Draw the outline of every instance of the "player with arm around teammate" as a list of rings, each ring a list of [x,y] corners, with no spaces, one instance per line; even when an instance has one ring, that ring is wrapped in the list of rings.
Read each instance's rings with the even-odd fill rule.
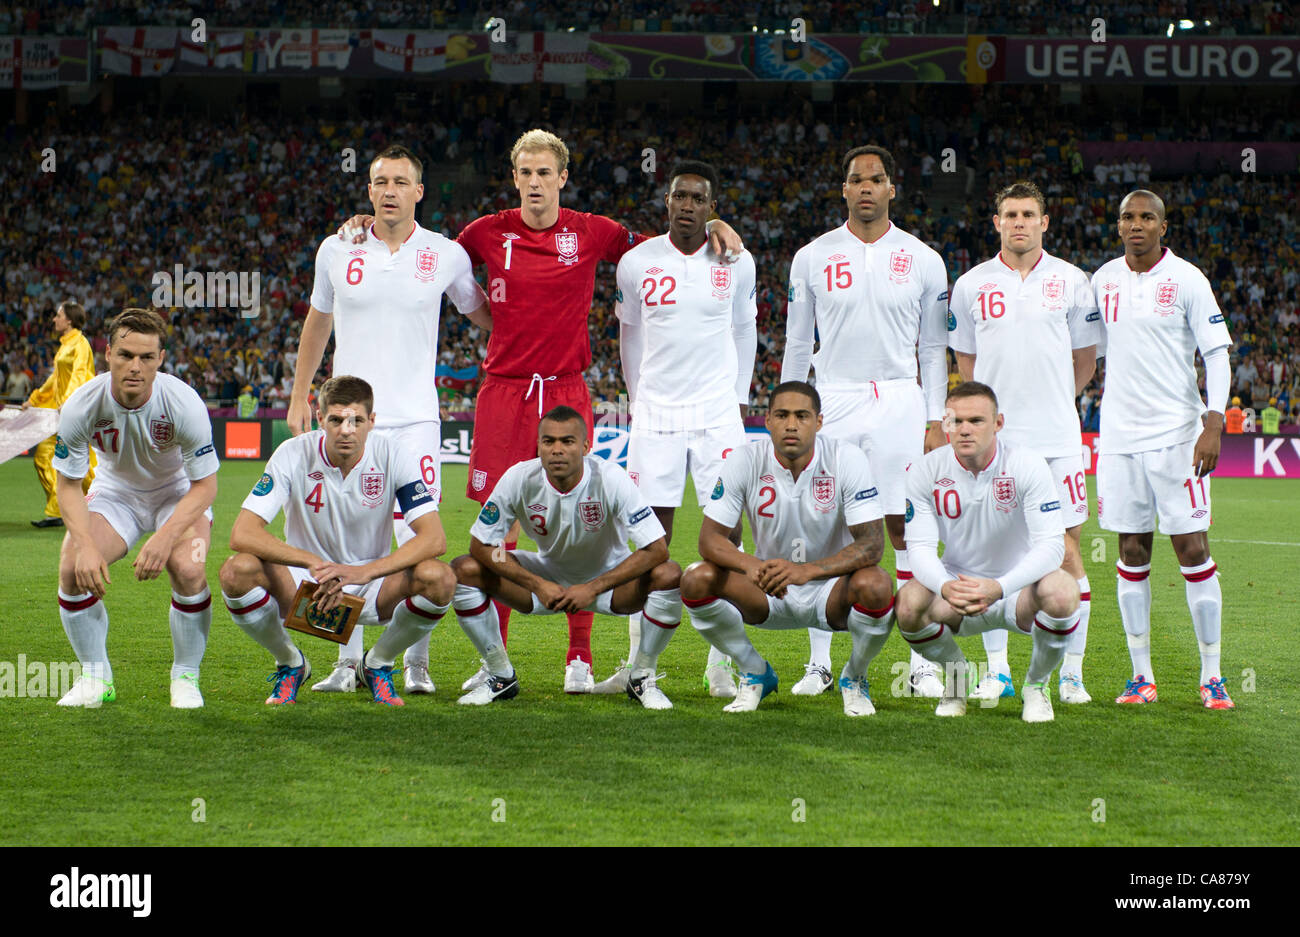
[[[374,701],[392,706],[405,705],[393,688],[392,673],[397,656],[431,631],[447,611],[455,585],[450,566],[436,559],[447,546],[433,491],[423,481],[418,464],[396,440],[374,432],[373,389],[361,378],[340,375],[323,383],[317,400],[320,429],[285,440],[268,461],[264,474],[245,501],[231,532],[231,548],[237,551],[223,566],[220,575],[224,600],[236,624],[275,657],[274,689],[266,702],[271,705],[294,704],[299,687],[310,676],[310,666],[282,624],[299,585],[308,578],[319,584],[312,601],[325,612],[339,604],[341,592],[364,598],[359,624],[389,623],[377,643],[361,658],[357,671],[363,685],[370,687]],[[390,554],[393,509],[400,509],[415,535]],[[265,528],[282,509],[285,514],[285,540],[277,538]]]
[[[1043,457],[999,441],[1003,421],[993,389],[975,381],[956,386],[947,396],[949,445],[932,451],[907,471],[907,545],[915,577],[897,595],[899,629],[911,646],[947,671],[946,689],[935,711],[938,716],[963,716],[966,710],[966,660],[953,638],[1002,627],[1033,638],[1033,649],[1024,687],[1022,718],[1027,722],[1050,722],[1054,717],[1045,682],[1060,663],[1068,638],[1078,624],[1079,591],[1073,576],[1059,568],[1064,554],[1064,527],[1057,492]],[[942,559],[937,555],[939,541],[945,545]]]
[[[218,465],[207,408],[197,393],[180,379],[158,371],[164,356],[165,322],[152,310],[127,308],[109,324],[108,371],[85,382],[62,406],[53,460],[60,509],[67,528],[60,556],[58,599],[62,624],[82,667],[81,675],[58,705],[94,707],[117,698],[107,651],[108,616],[102,600],[110,580],[108,567],[123,557],[142,534],[153,531],[132,564],[138,580],[154,579],[165,569],[173,585],[169,621],[174,647],[170,694],[174,708],[199,708],[204,704],[197,682],[211,622],[211,600],[205,573]],[[99,471],[85,496],[80,485],[89,468],[91,447],[98,455]]]
[[[866,669],[889,635],[894,607],[891,579],[878,565],[883,549],[883,509],[865,456],[856,446],[820,435],[821,403],[816,390],[804,382],[784,382],[773,391],[767,421],[770,441],[745,446],[727,458],[707,504],[698,547],[703,560],[690,566],[682,577],[682,595],[695,627],[710,644],[732,657],[742,672],[737,697],[723,708],[727,712],[750,712],[777,687],[777,675],[746,636],[745,624],[767,629],[849,630],[854,643],[839,680],[846,716],[868,716],[875,712],[869,693]],[[727,535],[744,513],[747,517],[755,540],[755,556],[742,553]]]
[[[545,413],[539,427],[538,458],[509,467],[491,493],[472,528],[470,554],[452,561],[457,580],[454,603],[460,623],[481,655],[490,675],[458,700],[465,705],[482,705],[516,696],[520,685],[501,636],[493,598],[524,614],[543,615],[587,610],[620,615],[642,612],[643,622],[638,651],[629,665],[626,693],[648,709],[671,709],[671,703],[657,685],[656,665],[681,618],[680,568],[669,559],[663,528],[625,471],[615,464],[591,456],[586,420],[574,409],[561,405]],[[517,521],[525,524],[539,548],[536,553],[504,547],[508,531]],[[629,538],[637,548],[634,553],[627,548]]]
[[[1098,512],[1101,528],[1118,533],[1117,597],[1134,672],[1116,703],[1141,705],[1156,702],[1157,693],[1150,657],[1150,561],[1157,518],[1161,533],[1169,536],[1186,583],[1185,594],[1201,656],[1200,696],[1205,709],[1234,709],[1220,673],[1222,593],[1207,537],[1211,520],[1210,475],[1217,465],[1230,382],[1230,334],[1206,276],[1160,243],[1167,229],[1164,204],[1154,192],[1135,189],[1121,202],[1118,229],[1126,253],[1102,266],[1091,278],[1105,329],[1106,378],[1097,473]],[[1194,362],[1198,349],[1205,363],[1207,400],[1201,399]]]

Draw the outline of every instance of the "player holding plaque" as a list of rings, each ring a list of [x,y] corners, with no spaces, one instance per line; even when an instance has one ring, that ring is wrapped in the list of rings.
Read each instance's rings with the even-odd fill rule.
[[[388,624],[383,635],[362,659],[358,674],[377,702],[395,706],[405,705],[392,686],[392,669],[399,654],[433,629],[449,608],[456,580],[449,566],[435,559],[447,549],[435,498],[422,480],[419,466],[388,438],[370,432],[375,422],[372,388],[360,378],[340,375],[324,383],[318,397],[318,429],[287,440],[277,448],[233,525],[230,547],[238,552],[227,560],[220,573],[223,597],[235,623],[274,655],[277,667],[269,706],[295,702],[298,689],[310,674],[310,665],[289,636],[281,619],[305,619],[303,630],[313,634],[312,624],[345,638],[349,615],[340,613],[342,606],[362,603],[355,624]],[[393,509],[399,508],[416,536],[390,554]],[[285,516],[285,540],[275,537],[265,526],[283,509]],[[308,581],[314,607],[303,608],[303,584]]]

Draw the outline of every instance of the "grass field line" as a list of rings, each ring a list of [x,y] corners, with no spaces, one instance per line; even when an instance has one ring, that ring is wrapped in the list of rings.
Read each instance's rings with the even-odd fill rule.
[[[1300,542],[1280,541],[1251,540],[1233,539],[1214,537],[1212,542],[1225,543],[1259,545],[1279,546],[1300,547]]]

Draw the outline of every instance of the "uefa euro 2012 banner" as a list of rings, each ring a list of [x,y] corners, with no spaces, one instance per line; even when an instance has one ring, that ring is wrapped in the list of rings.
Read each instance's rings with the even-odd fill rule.
[[[416,76],[511,83],[577,83],[613,79],[932,82],[963,83],[1121,82],[1292,85],[1300,76],[1300,39],[1265,37],[1168,37],[1046,38],[973,35],[811,34],[805,25],[783,30],[722,34],[659,33],[650,20],[642,33],[515,32],[508,21],[497,20],[486,32],[319,29],[258,29],[187,27],[105,27],[95,30],[99,70],[117,75],[158,76],[165,74],[380,77]]]

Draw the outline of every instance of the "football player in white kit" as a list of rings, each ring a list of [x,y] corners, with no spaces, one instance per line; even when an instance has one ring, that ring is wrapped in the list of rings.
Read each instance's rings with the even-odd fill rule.
[[[745,623],[765,629],[849,630],[854,644],[839,680],[846,716],[869,716],[875,712],[869,693],[866,669],[887,638],[893,619],[893,589],[889,576],[877,565],[883,550],[883,512],[866,456],[853,444],[819,434],[822,423],[819,393],[805,382],[785,382],[773,390],[767,420],[769,440],[736,451],[725,461],[707,506],[698,546],[703,560],[690,566],[682,577],[683,602],[691,609],[693,625],[710,644],[732,657],[743,674],[736,698],[724,707],[725,712],[754,711],[765,696],[777,689],[778,677],[747,637]],[[743,554],[727,536],[743,514],[747,515],[755,541],[755,556]]]
[[[546,615],[584,610],[623,615],[641,611],[643,620],[638,650],[629,665],[626,693],[648,709],[672,709],[672,704],[657,685],[656,662],[681,620],[680,567],[669,559],[664,531],[650,506],[624,470],[616,464],[591,456],[586,420],[569,406],[557,406],[543,415],[539,427],[539,458],[515,464],[502,475],[471,529],[471,552],[451,562],[457,578],[453,604],[461,624],[482,658],[490,676],[459,699],[459,704],[482,705],[516,696],[520,685],[501,638],[497,613],[490,599],[497,599],[523,614]],[[539,549],[535,552],[504,548],[507,535],[516,521],[524,525]]]
[[[335,376],[322,385],[318,399],[319,429],[287,440],[276,449],[232,527],[231,546],[237,552],[226,561],[220,573],[223,597],[235,623],[275,657],[274,689],[266,702],[271,705],[294,704],[299,687],[310,674],[310,665],[281,624],[301,583],[308,578],[319,584],[313,601],[324,611],[338,605],[340,592],[364,598],[358,626],[388,623],[380,639],[362,656],[357,672],[375,702],[393,706],[405,705],[393,688],[392,672],[396,657],[416,641],[430,633],[449,608],[456,578],[448,565],[435,559],[446,550],[446,540],[437,511],[437,499],[408,450],[390,436],[374,433],[373,391],[367,381],[351,376]],[[399,508],[415,535],[390,553],[393,508]],[[277,538],[265,528],[282,510],[285,515],[285,539]]]
[[[907,543],[915,577],[897,595],[898,628],[910,645],[947,670],[945,692],[935,711],[938,716],[963,716],[966,711],[966,660],[953,638],[1005,627],[1032,637],[1033,648],[1023,690],[1022,718],[1027,722],[1046,722],[1055,718],[1045,682],[1060,664],[1068,638],[1078,623],[1079,591],[1074,577],[1060,568],[1064,553],[1064,526],[1060,501],[1046,461],[1031,450],[1007,444],[998,437],[1004,421],[993,389],[980,383],[966,381],[949,392],[946,428],[951,444],[929,452],[907,472]],[[942,560],[938,555],[938,542],[945,544]],[[996,706],[998,695],[984,702]]]
[[[332,330],[336,333],[332,373],[358,376],[373,386],[379,422],[372,431],[389,436],[410,452],[435,500],[439,501],[441,432],[435,373],[442,298],[445,292],[459,312],[487,331],[493,326],[486,297],[474,279],[470,258],[461,245],[417,224],[414,210],[423,195],[422,164],[410,150],[398,145],[387,147],[371,162],[368,192],[376,214],[363,243],[357,245],[332,236],[323,239],[317,253],[311,306],[301,334],[288,416],[289,430],[297,436],[311,428],[307,396]],[[312,689],[348,693],[356,688],[356,668],[363,651],[363,630],[357,627],[349,643],[341,646],[334,672]],[[433,693],[435,688],[428,672],[428,637],[424,636],[406,652],[403,688],[409,693]],[[409,526],[396,515],[392,524],[399,546],[412,536]]]
[[[1206,535],[1211,522],[1210,474],[1217,465],[1230,382],[1229,332],[1205,274],[1160,245],[1167,228],[1164,203],[1153,191],[1135,189],[1120,204],[1118,228],[1125,254],[1104,264],[1091,278],[1105,331],[1103,351],[1107,361],[1098,468],[1098,514],[1101,527],[1119,533],[1117,597],[1134,673],[1117,703],[1142,704],[1156,702],[1156,686],[1150,659],[1150,563],[1155,523],[1170,538],[1186,583],[1186,597],[1201,655],[1200,694],[1205,709],[1234,709],[1220,673],[1222,593]],[[1198,349],[1205,364],[1206,402],[1200,396],[1194,361]]]
[[[107,651],[108,615],[102,601],[109,579],[108,567],[123,557],[142,534],[153,531],[132,564],[138,580],[154,579],[165,569],[173,585],[169,621],[174,651],[170,690],[173,708],[198,708],[204,704],[197,680],[211,622],[211,598],[205,572],[218,464],[208,412],[200,396],[180,379],[158,371],[164,355],[165,322],[152,310],[127,308],[109,324],[108,371],[84,383],[62,406],[52,465],[56,472],[59,504],[67,529],[60,556],[58,597],[61,622],[81,665],[81,675],[58,705],[94,707],[117,698]],[[88,492],[83,496],[80,483],[89,468],[89,450],[93,446],[98,458],[97,474]]]
[[[858,445],[868,455],[885,514],[885,524],[895,555],[899,587],[912,577],[904,545],[905,469],[925,452],[945,443],[940,423],[947,384],[947,273],[940,254],[915,237],[891,224],[888,205],[894,197],[894,158],[881,146],[860,146],[843,157],[843,194],[849,215],[845,224],[800,248],[791,265],[786,342],[781,381],[806,381],[811,362],[825,407],[823,434]],[[831,684],[830,632],[810,631],[811,657],[804,676],[790,692],[809,695],[821,692]],[[943,691],[936,668],[914,652],[908,686],[915,695],[936,697]],[[815,333],[821,348],[812,354]]]
[[[986,383],[996,392],[1005,424],[999,440],[1034,452],[1046,458],[1067,525],[1063,568],[1075,578],[1081,593],[1079,624],[1070,639],[1057,687],[1062,703],[1085,703],[1091,701],[1081,679],[1090,609],[1090,589],[1079,546],[1080,531],[1089,514],[1082,439],[1076,399],[1095,373],[1096,349],[1100,334],[1099,316],[1088,276],[1073,265],[1044,251],[1041,244],[1049,223],[1044,196],[1034,183],[1019,181],[997,192],[994,226],[1001,236],[1001,252],[958,278],[952,290],[949,317],[949,343],[955,352],[962,380]],[[1014,689],[1007,657],[1008,631],[999,628],[982,634],[989,670],[971,695],[977,698],[1014,697]]]
[[[685,161],[673,166],[666,195],[669,233],[645,241],[625,253],[617,267],[617,315],[620,322],[620,351],[632,414],[627,469],[664,528],[670,544],[675,511],[682,502],[688,470],[693,478],[699,506],[703,508],[726,455],[747,444],[744,426],[757,346],[754,260],[747,250],[731,266],[709,251],[705,223],[715,210],[719,179],[715,168],[705,162]],[[734,698],[736,686],[725,656],[711,646],[704,679],[712,697]],[[627,667],[596,686],[592,692],[621,692],[626,688]],[[640,615],[630,616],[630,662],[639,643]],[[738,525],[731,538],[739,546],[742,533]]]

